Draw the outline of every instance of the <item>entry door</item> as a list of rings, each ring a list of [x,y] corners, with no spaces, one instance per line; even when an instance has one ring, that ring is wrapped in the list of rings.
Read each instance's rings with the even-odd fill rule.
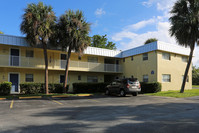
[[[10,65],[13,66],[19,66],[19,49],[11,49],[10,54]]]
[[[12,90],[10,91],[14,92],[18,92],[19,90],[18,85],[19,87],[19,74],[10,74],[10,82],[12,82]]]

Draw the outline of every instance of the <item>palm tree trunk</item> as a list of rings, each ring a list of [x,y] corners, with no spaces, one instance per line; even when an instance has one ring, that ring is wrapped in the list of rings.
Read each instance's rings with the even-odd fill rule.
[[[194,44],[192,45],[191,45],[189,58],[186,68],[184,75],[184,76],[181,88],[180,93],[184,93],[184,90],[187,79],[187,77],[189,70],[192,60],[194,48],[195,48],[195,44]]]
[[[45,44],[43,44],[44,60],[45,60],[45,86],[46,94],[50,94],[48,92],[48,60],[47,49],[47,45]]]
[[[67,86],[68,74],[68,70],[70,61],[71,51],[71,47],[69,47],[67,59],[65,71],[65,75],[64,88],[64,93],[66,93]]]

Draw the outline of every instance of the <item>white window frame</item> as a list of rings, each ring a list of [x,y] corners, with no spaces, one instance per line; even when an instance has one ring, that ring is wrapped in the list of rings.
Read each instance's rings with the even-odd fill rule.
[[[171,75],[169,74],[162,74],[162,82],[171,82]]]
[[[145,75],[143,75],[143,82],[148,82],[149,80],[149,78],[147,74]]]
[[[188,57],[186,56],[182,56],[182,62],[183,62],[187,63],[188,61]]]
[[[148,60],[148,53],[144,53],[143,56],[143,61]]]
[[[162,59],[167,60],[171,60],[171,58],[170,53],[163,52],[162,55]]]
[[[28,73],[29,74],[25,74],[25,81],[28,82],[34,82],[34,74]],[[27,75],[32,75],[32,81],[27,81]]]
[[[189,76],[187,74],[187,78],[186,82],[189,82]],[[182,81],[183,83],[184,76],[183,74],[182,77]]]

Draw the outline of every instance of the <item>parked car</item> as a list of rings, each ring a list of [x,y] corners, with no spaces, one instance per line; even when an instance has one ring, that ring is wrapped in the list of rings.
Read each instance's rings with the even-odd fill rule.
[[[126,79],[117,80],[113,81],[110,85],[106,86],[106,90],[105,94],[108,95],[115,93],[113,94],[119,94],[121,96],[125,96],[127,94],[132,94],[133,96],[137,96],[138,92],[142,91],[141,90],[141,86],[139,81],[135,78],[124,78]]]

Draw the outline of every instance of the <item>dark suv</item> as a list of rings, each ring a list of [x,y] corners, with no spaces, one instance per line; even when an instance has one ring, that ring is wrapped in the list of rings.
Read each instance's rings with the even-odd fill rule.
[[[127,94],[132,94],[133,96],[137,96],[138,92],[142,91],[141,90],[141,87],[139,81],[135,78],[124,78],[126,79],[116,80],[111,83],[111,84],[106,87],[106,91],[105,94],[108,95],[113,94],[111,93],[120,94],[120,96],[125,96]]]

